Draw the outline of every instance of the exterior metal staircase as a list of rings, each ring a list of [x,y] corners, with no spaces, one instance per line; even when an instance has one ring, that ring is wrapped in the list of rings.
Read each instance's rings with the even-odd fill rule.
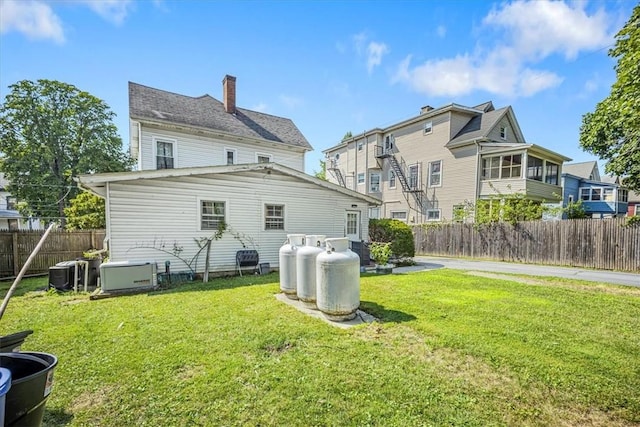
[[[412,209],[423,215],[426,200],[424,191],[422,189],[421,181],[418,176],[407,178],[405,171],[408,171],[407,165],[404,159],[400,156],[399,160],[388,147],[378,146],[376,148],[376,157],[379,159],[388,159],[391,167],[394,172],[396,179],[400,182],[405,198]],[[415,202],[415,208],[411,202],[411,197]]]
[[[335,159],[328,159],[326,165],[327,170],[335,177],[338,182],[339,185],[346,188],[346,182],[344,176],[342,172],[338,167],[337,163]]]

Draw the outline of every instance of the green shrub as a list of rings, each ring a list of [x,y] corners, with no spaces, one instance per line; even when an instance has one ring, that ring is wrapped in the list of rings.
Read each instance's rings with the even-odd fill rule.
[[[369,233],[370,241],[382,243],[391,242],[391,251],[394,257],[400,259],[413,257],[415,254],[414,239],[412,231],[408,225],[401,221],[393,219],[370,219],[369,224]]]

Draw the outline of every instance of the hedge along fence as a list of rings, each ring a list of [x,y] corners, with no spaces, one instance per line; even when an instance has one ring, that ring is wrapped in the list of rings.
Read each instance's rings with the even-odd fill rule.
[[[640,227],[625,227],[625,217],[611,219],[583,219],[556,221],[539,221],[523,222],[513,225],[506,223],[496,223],[479,226],[464,223],[442,224],[413,227],[416,253],[427,255],[480,258],[484,259],[553,265],[591,268],[635,272],[640,272]]]
[[[73,260],[82,257],[83,253],[91,249],[102,249],[105,236],[105,230],[83,230],[81,231],[52,231],[38,254],[30,266],[26,274],[47,273],[49,268],[59,262]],[[45,230],[37,231],[0,231],[0,279],[16,276],[37,244]]]

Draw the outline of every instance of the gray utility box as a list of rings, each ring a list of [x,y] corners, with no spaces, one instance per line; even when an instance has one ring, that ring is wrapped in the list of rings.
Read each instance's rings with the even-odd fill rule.
[[[102,292],[150,288],[155,288],[157,285],[157,266],[155,261],[121,261],[119,262],[109,262],[101,264],[100,269],[100,279]]]

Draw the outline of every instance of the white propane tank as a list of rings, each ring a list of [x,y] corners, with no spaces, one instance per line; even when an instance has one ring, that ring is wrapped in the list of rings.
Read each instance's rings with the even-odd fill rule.
[[[290,299],[297,299],[296,292],[297,292],[296,277],[296,255],[299,247],[303,245],[305,234],[288,234],[286,243],[279,249],[279,265],[280,287],[281,291]]]
[[[330,320],[341,321],[353,319],[360,304],[360,278],[359,269],[360,261],[359,256],[348,248],[349,239],[345,238],[329,238],[325,240],[326,250],[319,254],[316,259],[316,279],[317,305],[319,310]]]
[[[316,258],[318,254],[325,251],[324,245],[325,235],[307,235],[305,238],[305,245],[299,248],[296,256],[297,290],[297,296],[307,308],[317,309],[316,300]]]

